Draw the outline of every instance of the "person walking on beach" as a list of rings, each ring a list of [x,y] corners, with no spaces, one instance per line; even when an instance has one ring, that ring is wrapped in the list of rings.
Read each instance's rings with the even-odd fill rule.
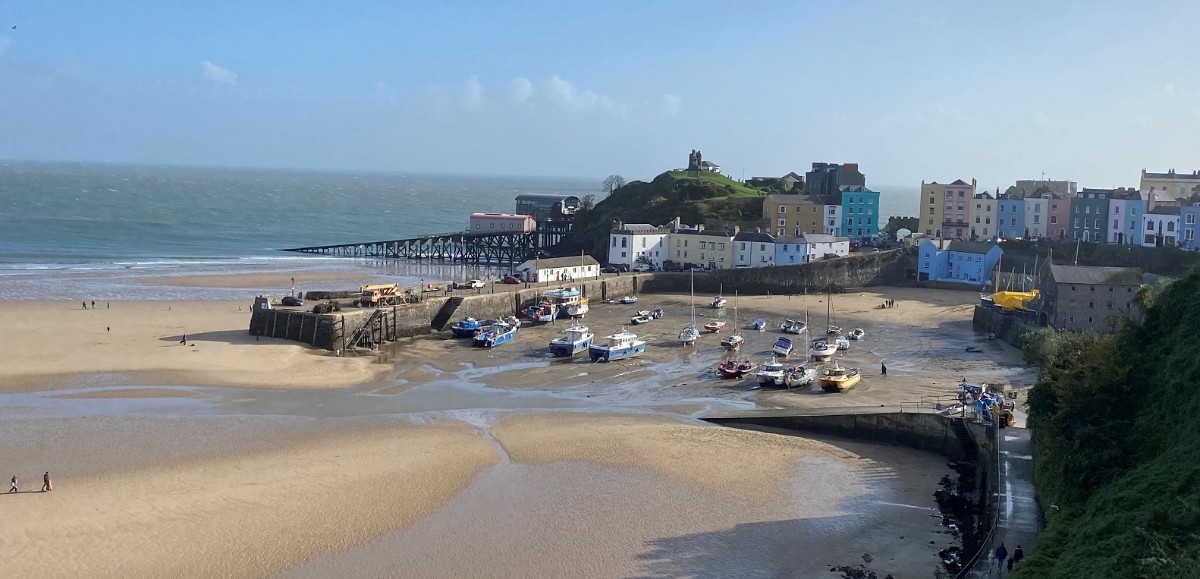
[[[44,482],[41,491],[44,492],[48,492],[53,490],[51,481],[50,476],[48,471],[46,471],[43,478]]]
[[[92,309],[95,309],[96,305],[95,301],[93,300],[92,299],[91,304]]]
[[[87,303],[88,302],[84,301],[82,303],[82,307],[85,311],[87,308]]]
[[[18,478],[14,475],[11,479],[11,485],[9,493],[19,493],[18,484]]]
[[[187,338],[186,334],[183,334],[180,341],[180,345],[186,345]]]
[[[1006,561],[1008,554],[1007,547],[1002,543],[996,549],[994,554],[995,554],[996,567],[1000,570],[1003,571],[1003,566]]]
[[[887,373],[887,369],[885,364],[881,362],[881,375],[886,377]]]

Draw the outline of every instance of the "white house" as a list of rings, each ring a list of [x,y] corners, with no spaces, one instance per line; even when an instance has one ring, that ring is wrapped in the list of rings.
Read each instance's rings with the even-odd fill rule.
[[[807,247],[809,262],[818,261],[828,258],[849,256],[850,244],[850,238],[821,234],[805,234],[800,238]]]
[[[598,277],[600,273],[600,264],[593,258],[587,255],[566,257],[528,260],[519,265],[514,271],[519,272],[524,280],[532,282],[543,282],[566,281]]]
[[[733,240],[735,259],[735,267],[762,267],[769,266],[774,264],[776,252],[775,247],[776,241],[771,235],[758,232],[740,231]]]
[[[1039,239],[1046,236],[1049,215],[1047,209],[1047,199],[1040,197],[1026,197],[1024,200],[1024,219],[1026,235],[1025,239]]]
[[[639,263],[649,263],[660,269],[664,260],[670,259],[669,248],[670,230],[646,224],[619,224],[611,231],[608,252],[608,263],[612,265],[623,265],[630,269]]]
[[[1150,247],[1177,246],[1179,237],[1181,207],[1175,206],[1158,206],[1144,215],[1145,219],[1144,238],[1143,246]]]
[[[825,217],[823,226],[824,234],[828,236],[835,236],[840,232],[842,213],[842,206],[830,204],[824,206],[825,210]]]

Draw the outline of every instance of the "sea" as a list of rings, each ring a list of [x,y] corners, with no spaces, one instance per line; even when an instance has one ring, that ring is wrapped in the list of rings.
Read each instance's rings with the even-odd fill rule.
[[[0,300],[39,299],[241,299],[258,292],[283,291],[286,284],[259,288],[172,288],[163,278],[228,273],[279,273],[281,280],[296,274],[353,270],[411,285],[423,280],[502,275],[491,268],[303,255],[281,250],[292,247],[373,241],[465,230],[471,212],[514,212],[516,195],[532,193],[594,194],[602,198],[601,178],[561,178],[370,172],[332,172],[272,169],[0,161]],[[881,187],[881,208],[885,215],[915,215],[919,188],[911,187],[898,196]]]

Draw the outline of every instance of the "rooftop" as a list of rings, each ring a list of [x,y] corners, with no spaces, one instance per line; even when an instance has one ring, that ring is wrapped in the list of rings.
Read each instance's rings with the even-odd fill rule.
[[[953,182],[949,184],[951,185],[964,186],[969,186],[969,184],[960,179],[958,179]]]
[[[734,241],[744,241],[762,243],[775,243],[775,238],[769,234],[765,233],[749,231],[741,231],[734,237]]]
[[[1181,211],[1181,207],[1176,205],[1169,206],[1159,205],[1149,212],[1150,214],[1159,215],[1180,215]]]
[[[824,234],[803,234],[798,239],[808,243],[831,243],[841,241],[849,241],[848,238]]]
[[[987,254],[996,245],[982,242],[961,241],[955,240],[950,243],[947,249],[953,252],[979,254]]]
[[[1050,274],[1055,283],[1066,283],[1088,285],[1142,285],[1142,273],[1140,269],[1128,267],[1104,267],[1084,266],[1050,265]]]
[[[1146,172],[1143,168],[1143,178],[1160,179],[1198,180],[1200,180],[1200,171],[1195,171],[1181,174],[1171,170],[1166,173],[1156,173]]]
[[[529,260],[522,263],[520,269],[524,269],[524,266],[530,265],[541,269],[560,268],[582,266],[595,266],[599,265],[598,261],[588,255],[583,256],[575,256]]]
[[[580,199],[576,196],[559,194],[522,194],[515,197],[515,199],[519,201],[521,200],[547,202],[555,202],[569,200],[573,200],[578,203]]]

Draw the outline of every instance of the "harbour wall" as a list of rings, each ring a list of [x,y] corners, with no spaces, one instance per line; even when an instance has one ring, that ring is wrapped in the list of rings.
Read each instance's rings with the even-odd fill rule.
[[[1036,331],[1041,328],[1037,324],[1024,320],[1012,315],[1007,315],[976,305],[973,314],[973,324],[976,329],[993,334],[998,338],[1019,349],[1022,347],[1021,339],[1025,334]]]
[[[257,303],[253,309],[248,332],[254,335],[299,341],[331,351],[341,351],[352,335],[370,319],[369,339],[375,343],[447,330],[454,322],[464,318],[497,319],[519,314],[526,308],[535,304],[544,291],[565,285],[579,288],[583,297],[596,302],[649,292],[687,292],[692,278],[691,273],[630,273],[598,279],[540,283],[501,291],[463,290],[447,293],[424,293],[418,302],[386,307],[380,315],[371,320],[374,309],[351,308],[327,314],[316,314],[309,311],[263,308]],[[747,294],[822,292],[833,286],[838,292],[845,288],[903,282],[909,258],[901,249],[877,254],[861,254],[839,259],[794,266],[709,271],[694,275],[696,291],[707,293],[738,291]],[[305,297],[324,299],[353,296],[355,292],[311,292]],[[271,306],[278,304],[278,299],[270,299]]]
[[[800,411],[758,411],[718,414],[704,419],[715,424],[748,428],[761,427],[865,440],[878,443],[906,446],[943,455],[953,460],[963,460],[967,458],[966,448],[953,429],[950,418],[933,412],[860,412],[850,409],[836,413],[807,414]],[[979,456],[991,456],[995,449],[994,436],[989,435],[985,426],[977,423],[964,421]]]

